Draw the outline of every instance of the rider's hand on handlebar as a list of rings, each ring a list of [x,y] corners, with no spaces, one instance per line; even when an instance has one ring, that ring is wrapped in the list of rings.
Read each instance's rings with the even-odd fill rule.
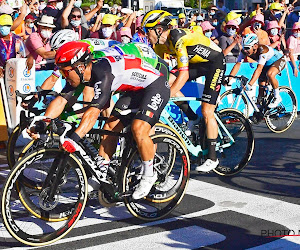
[[[252,90],[252,86],[250,85],[248,84],[250,83],[246,83],[244,86],[244,89],[247,91],[251,91]]]
[[[230,80],[228,76],[227,75],[224,79],[223,84],[225,86],[229,86],[229,84]]]

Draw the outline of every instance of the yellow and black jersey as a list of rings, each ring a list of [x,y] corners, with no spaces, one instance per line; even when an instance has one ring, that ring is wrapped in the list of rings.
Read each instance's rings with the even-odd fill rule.
[[[177,59],[178,70],[189,70],[189,63],[215,62],[220,61],[220,56],[223,57],[222,49],[219,47],[212,41],[201,33],[194,30],[186,29],[179,29],[172,29],[167,39],[167,44],[159,44],[155,46],[155,51],[160,57],[164,58],[164,54],[170,54],[176,57]]]

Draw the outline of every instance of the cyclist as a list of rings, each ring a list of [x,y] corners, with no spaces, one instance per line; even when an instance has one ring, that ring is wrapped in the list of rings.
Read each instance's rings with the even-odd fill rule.
[[[260,104],[261,100],[265,93],[265,87],[267,83],[267,80],[269,80],[273,88],[275,98],[272,101],[268,106],[270,108],[276,108],[281,101],[282,100],[279,94],[279,84],[276,78],[276,75],[281,72],[284,68],[286,64],[283,54],[279,51],[267,45],[258,45],[258,38],[256,34],[251,33],[244,36],[242,43],[243,49],[238,58],[237,62],[230,73],[230,75],[235,76],[239,69],[241,64],[244,60],[246,56],[251,58],[258,62],[257,68],[253,74],[251,80],[246,84],[245,89],[250,90],[257,79],[259,83],[259,93],[257,103]]]
[[[116,104],[112,114],[108,120],[105,128],[114,131],[121,131],[124,126],[128,125],[129,121],[124,117],[120,122],[118,108],[127,109],[139,108],[139,110],[135,115],[132,124],[131,129],[143,162],[143,171],[141,180],[133,194],[133,199],[140,199],[147,195],[157,178],[157,174],[153,168],[154,146],[152,141],[149,136],[150,129],[158,120],[161,112],[170,98],[170,88],[168,82],[168,68],[163,64],[159,71],[145,61],[132,55],[107,55],[93,62],[88,43],[74,41],[67,43],[60,47],[56,54],[55,61],[61,72],[70,84],[70,89],[69,94],[71,94],[81,82],[93,87],[95,94],[90,106],[84,114],[79,126],[71,136],[62,141],[63,148],[69,152],[74,152],[78,141],[93,127],[100,113],[110,99],[111,92],[115,91],[128,92],[120,98]],[[109,162],[115,150],[117,142],[117,137],[113,136],[108,136],[103,138],[100,146],[99,155],[96,160],[98,177],[105,181]],[[58,117],[62,111],[67,99],[63,103],[56,98],[49,106],[46,111],[45,116],[52,118]],[[67,98],[68,94],[63,97]]]
[[[163,58],[165,53],[176,57],[177,61],[177,78],[175,79],[170,77],[170,82],[173,82],[171,88],[171,96],[177,96],[180,90],[189,79],[193,80],[201,76],[206,76],[204,91],[202,97],[202,113],[206,123],[209,151],[208,158],[204,163],[196,168],[197,171],[202,171],[207,172],[217,167],[219,163],[217,158],[215,149],[216,143],[216,139],[218,135],[218,127],[214,115],[216,104],[226,67],[224,56],[221,49],[208,38],[199,32],[188,29],[176,29],[170,30],[171,14],[165,11],[159,10],[154,10],[145,14],[142,22],[142,26],[150,41],[155,47],[155,52]],[[195,124],[199,122],[196,117],[194,121]]]

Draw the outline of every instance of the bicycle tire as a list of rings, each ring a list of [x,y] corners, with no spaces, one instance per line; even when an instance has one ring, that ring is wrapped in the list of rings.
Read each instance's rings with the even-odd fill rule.
[[[133,200],[131,196],[125,197],[124,202],[127,208],[132,215],[143,220],[152,221],[160,219],[166,216],[174,210],[181,201],[185,193],[189,179],[190,167],[189,155],[184,145],[177,139],[170,135],[162,134],[158,134],[151,137],[156,147],[156,152],[154,160],[154,165],[159,169],[158,174],[158,179],[156,183],[152,188],[149,194],[143,199],[137,200]],[[138,183],[141,177],[141,160],[136,149],[129,157],[126,165],[123,170],[122,177],[122,192],[132,192]],[[169,150],[170,146],[176,148],[176,162],[172,163],[173,156],[168,157],[169,152],[175,152]],[[171,165],[168,164],[168,158],[170,158]]]
[[[246,97],[243,93],[240,93],[240,91],[237,87],[236,89],[231,89],[226,91],[221,95],[217,104],[217,110],[219,111],[223,109],[229,109],[227,108],[236,109],[242,112],[247,119],[249,116],[249,108],[248,101]]]
[[[37,246],[42,246],[53,243],[68,234],[72,229],[80,218],[86,204],[87,198],[87,178],[83,167],[75,155],[69,154],[66,165],[70,166],[67,173],[66,182],[61,183],[59,189],[60,193],[55,195],[54,205],[50,203],[50,208],[46,207],[44,197],[48,190],[47,188],[38,190],[34,189],[30,192],[27,186],[22,184],[23,175],[29,175],[37,180],[36,182],[41,182],[47,175],[47,167],[53,158],[53,154],[57,155],[62,150],[54,149],[43,149],[37,150],[21,159],[11,171],[6,180],[2,189],[1,206],[1,211],[4,225],[12,237],[26,245]],[[62,218],[58,218],[59,209],[64,216],[60,215]],[[73,209],[64,210],[66,207]],[[55,216],[54,209],[57,212]],[[68,215],[65,214],[69,211]]]
[[[255,147],[254,142],[254,134],[250,122],[244,116],[240,111],[233,109],[224,109],[220,111],[219,110],[218,115],[224,126],[226,127],[226,131],[219,125],[219,134],[217,140],[217,156],[220,162],[218,167],[214,169],[214,172],[222,176],[231,176],[236,174],[243,170],[250,160],[252,156]],[[223,148],[225,147],[221,146],[230,143],[230,140],[227,131],[231,134],[235,141],[231,146]]]
[[[265,121],[267,126],[272,132],[277,133],[282,133],[289,129],[292,125],[297,115],[297,100],[294,92],[289,87],[285,86],[280,86],[279,89],[279,93],[282,99],[281,103],[275,108],[268,111],[267,112],[265,116]]]

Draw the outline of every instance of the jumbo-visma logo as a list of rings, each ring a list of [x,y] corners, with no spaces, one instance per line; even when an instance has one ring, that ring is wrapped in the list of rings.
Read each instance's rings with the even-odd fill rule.
[[[31,86],[28,84],[24,84],[23,87],[23,92],[25,93],[29,93],[31,89]]]
[[[23,75],[26,77],[30,77],[31,73],[31,70],[26,69],[23,71]]]

